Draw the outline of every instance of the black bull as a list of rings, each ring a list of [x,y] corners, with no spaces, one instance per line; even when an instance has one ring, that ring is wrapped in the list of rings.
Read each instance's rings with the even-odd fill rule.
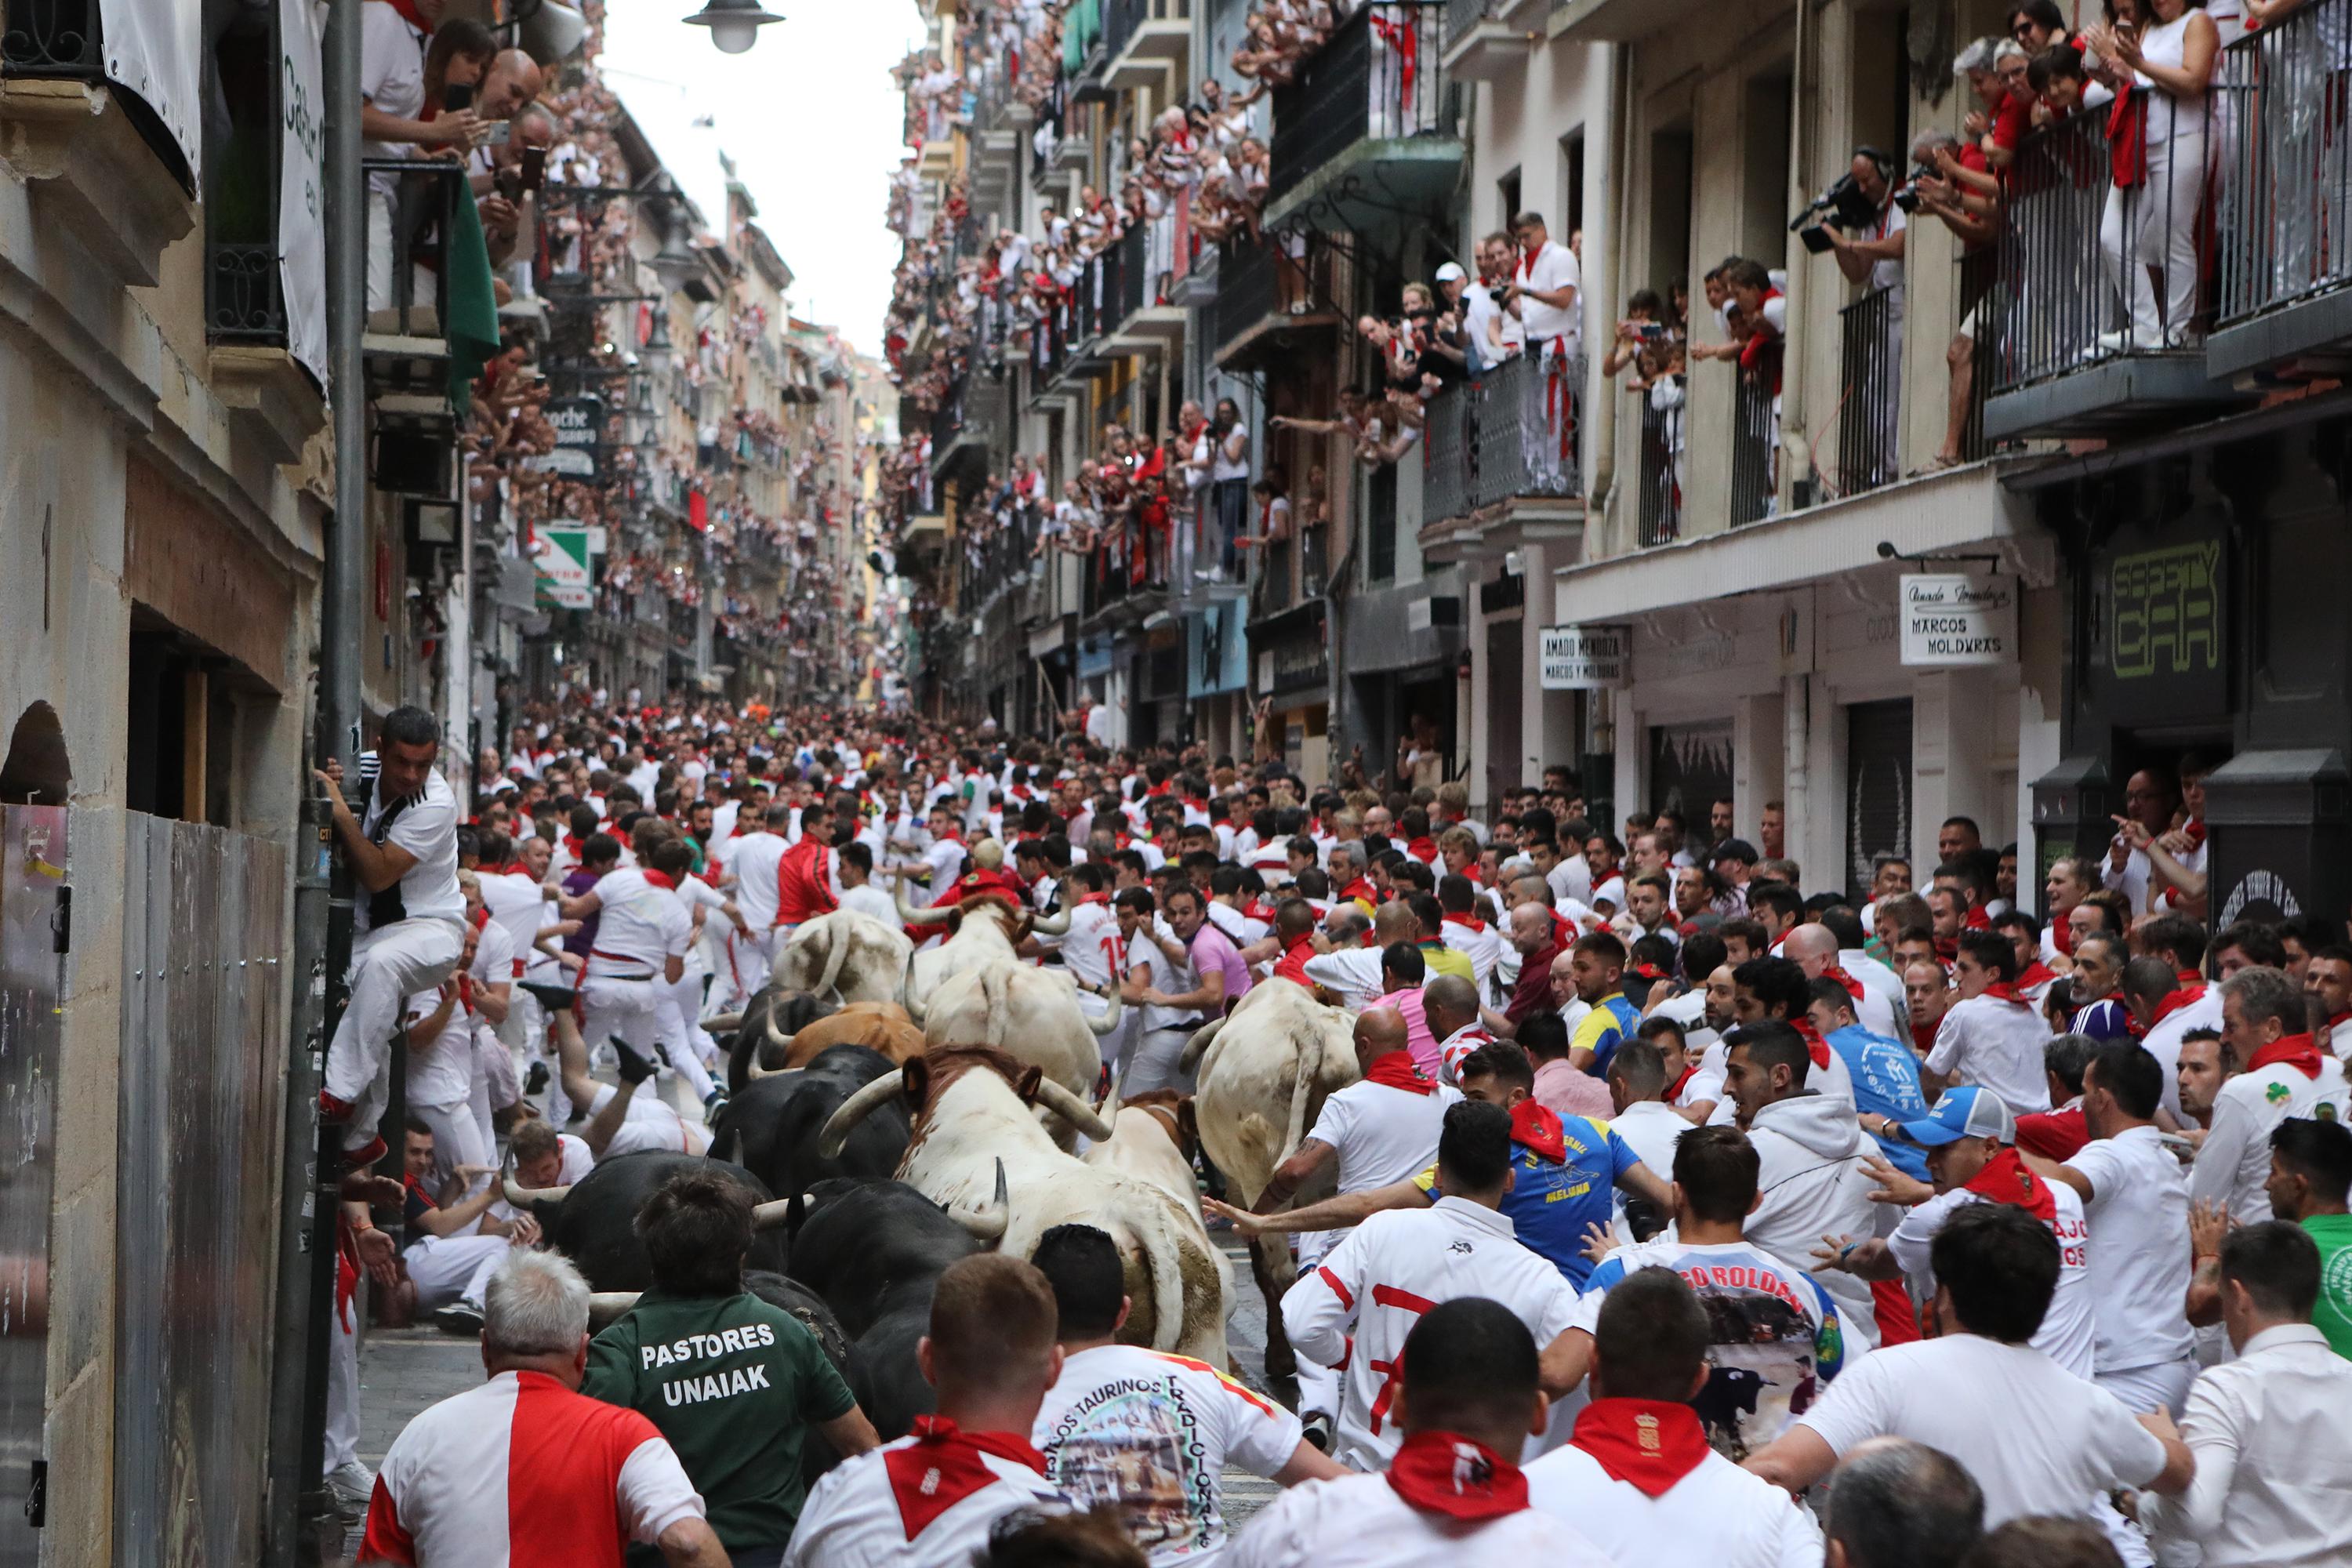
[[[775,1030],[788,1037],[837,1010],[834,1005],[821,1002],[805,992],[781,990],[771,985],[757,992],[746,1005],[741,1021],[729,1045],[727,1088],[730,1095],[741,1094],[750,1085],[749,1067],[757,1053],[770,1043],[769,1024],[772,1021]],[[781,1051],[774,1059],[782,1061]]]
[[[910,1125],[904,1105],[896,1100],[866,1118],[850,1134],[839,1156],[829,1160],[817,1156],[819,1136],[827,1121],[856,1089],[896,1068],[887,1058],[864,1047],[842,1044],[821,1052],[803,1068],[773,1074],[751,1082],[729,1102],[713,1130],[713,1149],[735,1160],[779,1194],[791,1197],[808,1193],[818,1182],[832,1178],[888,1178],[894,1176],[909,1142]]]
[[[640,1151],[601,1161],[560,1200],[534,1202],[530,1206],[550,1245],[573,1262],[594,1292],[640,1291],[653,1288],[651,1262],[635,1230],[635,1218],[647,1197],[674,1176],[685,1172],[717,1169],[737,1179],[761,1203],[773,1195],[762,1180],[743,1166],[705,1156],[662,1151]],[[782,1231],[771,1229],[755,1235],[747,1268],[785,1272],[788,1243]]]

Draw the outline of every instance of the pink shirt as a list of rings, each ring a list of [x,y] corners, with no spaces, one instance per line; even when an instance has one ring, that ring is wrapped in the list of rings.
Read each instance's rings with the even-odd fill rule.
[[[1539,1064],[1535,1068],[1533,1097],[1539,1104],[1561,1116],[1580,1116],[1605,1122],[1616,1113],[1605,1081],[1571,1066],[1567,1060],[1553,1060]]]
[[[1252,989],[1252,975],[1231,942],[1213,921],[1204,921],[1188,946],[1192,966],[1204,983],[1213,972],[1223,976],[1226,1005],[1231,1005]]]
[[[1371,1005],[1377,1007],[1393,1007],[1404,1016],[1408,1030],[1408,1048],[1417,1067],[1433,1081],[1444,1082],[1437,1042],[1426,1020],[1420,987],[1409,987],[1377,997]]]

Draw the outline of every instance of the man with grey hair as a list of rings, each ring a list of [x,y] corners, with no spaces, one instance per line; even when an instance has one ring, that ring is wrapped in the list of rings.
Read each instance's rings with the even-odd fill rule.
[[[1979,1487],[1960,1464],[1942,1450],[1902,1437],[1879,1437],[1860,1444],[1834,1470],[1826,1521],[1826,1568],[1956,1568],[1982,1532],[1983,1500]]]
[[[2291,1118],[2342,1121],[2352,1109],[2343,1065],[2318,1047],[2309,1030],[2306,1006],[2300,985],[2282,969],[2259,966],[2242,970],[2221,984],[2223,1015],[2221,1038],[2243,1067],[2215,1096],[2211,1126],[2196,1156],[2189,1183],[2192,1204],[2222,1203],[2239,1225],[2258,1224],[2271,1215],[2266,1188],[2272,1130]]]
[[[1305,962],[1305,972],[1311,980],[1329,990],[1348,1010],[1359,1012],[1371,1005],[1387,992],[1381,974],[1382,952],[1395,942],[1413,942],[1418,936],[1418,924],[1409,906],[1400,900],[1383,905],[1369,919],[1350,902],[1336,903],[1323,928],[1329,945]],[[1374,938],[1369,945],[1362,941],[1368,928]]]
[[[657,1546],[668,1568],[725,1568],[729,1557],[705,1519],[705,1508],[669,1445],[643,1415],[578,1394],[587,1359],[589,1290],[574,1266],[553,1253],[517,1252],[487,1287],[482,1346],[487,1382],[425,1410],[395,1438],[381,1467],[357,1561],[442,1568],[482,1563],[541,1561],[621,1568],[630,1542]]]

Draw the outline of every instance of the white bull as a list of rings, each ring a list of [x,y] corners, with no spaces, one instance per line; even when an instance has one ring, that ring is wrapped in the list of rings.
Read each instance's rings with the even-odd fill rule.
[[[839,909],[800,925],[772,963],[772,984],[782,990],[805,992],[828,1004],[901,1001],[913,945],[903,931],[876,918]]]
[[[1226,1017],[1198,1031],[1185,1048],[1183,1066],[1199,1065],[1193,1110],[1200,1142],[1212,1163],[1225,1174],[1234,1203],[1251,1208],[1269,1184],[1276,1167],[1298,1147],[1328,1095],[1360,1079],[1349,1014],[1314,1002],[1306,988],[1275,979],[1254,987]],[[1292,1362],[1280,1323],[1279,1300],[1294,1275],[1286,1237],[1272,1235],[1252,1243],[1253,1274],[1269,1307],[1268,1376],[1286,1375]]]
[[[913,1121],[912,1139],[897,1175],[955,1216],[975,1236],[1008,1255],[1029,1258],[1045,1231],[1065,1222],[1090,1225],[1110,1235],[1120,1250],[1132,1309],[1122,1339],[1224,1366],[1227,1279],[1222,1259],[1169,1192],[1119,1169],[1087,1164],[1061,1150],[1035,1117],[1040,1106],[1094,1140],[1109,1142],[1114,1131],[1083,1099],[1002,1051],[978,1045],[939,1048],[861,1089],[828,1120],[818,1148],[836,1152],[859,1120],[894,1097],[904,1097]]]
[[[1102,1018],[1090,1017],[1080,1006],[1072,976],[1004,957],[946,977],[930,993],[921,1021],[927,1046],[982,1044],[1003,1049],[1019,1060],[1043,1068],[1046,1077],[1082,1096],[1092,1096],[1097,1086],[1103,1059],[1097,1037],[1118,1028],[1122,1010],[1115,992]]]
[[[927,1012],[932,995],[942,983],[955,975],[1001,962],[1018,962],[1016,944],[1025,932],[1057,936],[1067,930],[1067,914],[1046,917],[1015,911],[997,897],[976,897],[960,904],[922,910],[908,903],[901,891],[898,903],[909,926],[956,924],[937,947],[913,952],[907,973],[904,998],[912,1017],[928,1027]]]

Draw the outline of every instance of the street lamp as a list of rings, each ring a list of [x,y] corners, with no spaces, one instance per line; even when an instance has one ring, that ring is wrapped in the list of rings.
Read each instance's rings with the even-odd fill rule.
[[[720,52],[732,55],[744,53],[752,47],[760,26],[784,19],[780,16],[764,11],[757,0],[706,0],[703,10],[684,19],[687,24],[709,27],[714,45]]]

